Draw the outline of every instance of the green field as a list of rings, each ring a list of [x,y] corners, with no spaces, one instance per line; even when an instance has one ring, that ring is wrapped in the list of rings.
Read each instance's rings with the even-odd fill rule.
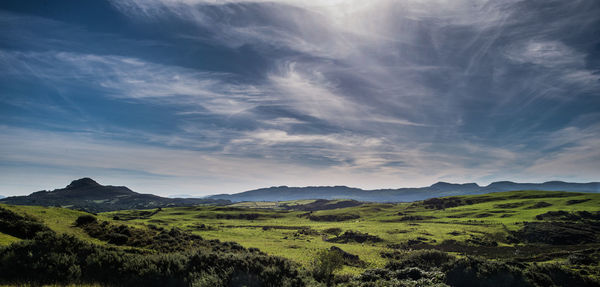
[[[600,266],[595,261],[600,253],[600,238],[597,231],[600,224],[600,194],[538,191],[514,191],[479,195],[438,198],[411,203],[360,203],[344,200],[322,201],[309,200],[278,202],[244,202],[223,206],[201,206],[107,212],[96,215],[101,225],[97,225],[105,234],[119,232],[126,226],[135,234],[126,236],[140,237],[158,235],[157,231],[178,229],[201,237],[205,240],[235,242],[246,248],[257,248],[268,254],[283,257],[300,264],[304,270],[310,270],[319,251],[336,247],[359,258],[335,272],[339,276],[357,276],[368,270],[389,267],[390,260],[400,260],[420,249],[436,249],[461,258],[465,256],[479,256],[488,260],[500,259],[504,262],[537,263],[560,263],[590,278],[600,278]],[[5,209],[37,220],[58,234],[68,234],[99,246],[112,246],[124,250],[136,245],[117,246],[74,223],[78,218],[90,213],[55,207],[0,205]],[[0,232],[0,244],[7,246],[22,239]],[[584,266],[573,263],[574,256],[584,255],[593,260]],[[341,205],[358,205],[344,208],[333,208]],[[144,247],[133,247],[141,252],[146,252]],[[154,247],[147,252],[159,250]]]
[[[163,227],[176,226],[207,238],[238,242],[246,247],[254,247],[271,254],[289,258],[306,266],[310,265],[315,253],[321,249],[336,246],[347,252],[357,255],[367,264],[362,267],[345,266],[341,273],[357,274],[367,268],[383,267],[387,261],[380,253],[397,251],[390,245],[401,245],[411,248],[407,243],[420,242],[435,246],[446,240],[454,240],[472,245],[473,238],[496,241],[499,246],[516,246],[503,240],[512,232],[523,228],[523,222],[536,221],[536,216],[550,211],[600,211],[600,195],[559,192],[529,191],[516,191],[464,197],[462,198],[483,202],[442,209],[431,209],[421,203],[407,203],[387,204],[369,203],[355,207],[316,211],[309,214],[315,217],[333,215],[333,218],[347,216],[357,218],[340,221],[317,221],[309,219],[307,211],[282,210],[277,208],[282,203],[266,202],[244,202],[225,207],[195,207],[165,208],[151,216],[139,217],[136,211],[126,211],[103,213],[99,216],[106,220],[112,220],[116,216],[125,224],[137,226],[153,225]],[[379,237],[384,241],[361,243],[356,242],[334,243],[326,241],[336,236],[325,231],[332,228],[340,228],[342,232],[350,230],[366,233]],[[302,205],[313,201],[285,202],[286,205]],[[573,204],[567,204],[570,200],[591,199],[584,202]],[[536,207],[541,202],[549,206]]]

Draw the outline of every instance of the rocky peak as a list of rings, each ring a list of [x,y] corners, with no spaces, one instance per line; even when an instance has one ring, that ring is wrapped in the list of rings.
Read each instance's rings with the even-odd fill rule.
[[[72,181],[66,188],[67,189],[73,189],[89,187],[96,187],[101,185],[97,183],[97,182],[90,178],[86,178],[83,178]]]

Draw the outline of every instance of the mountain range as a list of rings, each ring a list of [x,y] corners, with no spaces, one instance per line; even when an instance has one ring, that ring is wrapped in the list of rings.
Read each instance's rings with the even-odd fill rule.
[[[130,209],[142,209],[177,206],[190,206],[202,204],[224,204],[231,203],[227,200],[200,198],[167,198],[149,194],[142,194],[135,192],[124,186],[104,186],[89,178],[81,178],[72,182],[64,188],[47,191],[46,190],[35,192],[27,196],[13,196],[0,199],[0,203],[22,205],[59,206],[91,212],[100,212]]]
[[[46,190],[35,192],[27,196],[13,196],[0,199],[0,203],[22,205],[58,206],[94,212],[100,212],[131,209],[145,209],[162,207],[189,206],[204,204],[221,205],[243,201],[283,201],[309,199],[349,199],[357,201],[386,202],[408,202],[446,196],[477,194],[506,191],[527,190],[564,191],[600,193],[600,182],[580,183],[573,183],[558,181],[552,181],[541,183],[518,183],[507,181],[495,182],[483,187],[475,183],[458,184],[443,182],[439,182],[427,187],[390,189],[366,190],[344,186],[321,186],[293,187],[283,186],[264,188],[233,194],[221,194],[200,198],[166,198],[155,195],[137,193],[124,186],[102,185],[87,177],[72,181],[67,187],[50,191]]]
[[[519,183],[507,181],[493,182],[486,186],[480,186],[475,183],[456,184],[444,182],[439,182],[427,187],[411,188],[366,190],[344,186],[322,186],[294,187],[282,186],[257,189],[235,194],[224,194],[214,195],[206,198],[229,200],[233,202],[248,201],[279,201],[309,199],[351,199],[361,201],[384,202],[407,202],[427,199],[429,198],[458,195],[481,194],[505,191],[526,190],[566,191],[600,193],[600,182],[580,183],[573,183],[558,181],[552,181],[541,183]]]

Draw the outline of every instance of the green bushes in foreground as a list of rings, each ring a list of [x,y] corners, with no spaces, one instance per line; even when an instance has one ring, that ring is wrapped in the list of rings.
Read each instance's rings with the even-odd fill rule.
[[[37,232],[44,231],[49,231],[49,228],[43,224],[30,217],[17,214],[5,208],[0,207],[0,232],[11,235],[18,238],[33,238]]]
[[[140,228],[101,222],[91,215],[82,215],[74,223],[93,237],[106,241],[108,245],[96,245],[68,235],[58,235],[33,218],[25,217],[0,209],[0,227],[4,230],[19,230],[25,240],[0,248],[0,284],[29,285],[56,284],[99,284],[103,286],[311,286],[451,286],[479,287],[498,286],[532,287],[537,286],[600,286],[599,282],[585,275],[598,276],[598,263],[599,249],[592,249],[587,253],[572,254],[566,262],[580,271],[555,264],[532,264],[468,257],[460,258],[438,250],[398,251],[386,257],[391,259],[384,268],[368,269],[359,276],[335,275],[354,256],[336,247],[318,252],[311,271],[301,270],[298,265],[284,258],[270,256],[253,248],[247,249],[236,243],[202,239],[202,237],[174,228],[170,230],[156,227]],[[369,234],[345,232],[347,238],[356,238]]]
[[[242,286],[242,282],[249,286],[302,286],[303,284],[295,265],[285,259],[252,252],[241,253],[196,252],[156,254],[133,253],[114,248],[95,245],[80,240],[72,236],[55,234],[51,232],[41,232],[32,240],[25,240],[0,249],[0,284],[67,284],[96,283],[114,286]]]
[[[582,287],[600,286],[600,282],[584,276],[576,272],[556,264],[527,264],[496,261],[470,257],[458,258],[441,251],[431,250],[421,250],[406,253],[404,257],[399,259],[390,261],[385,268],[368,270],[362,274],[343,284],[345,286],[430,286],[499,287],[503,286],[510,287],[561,286],[577,286]]]
[[[31,240],[25,240],[0,249],[0,284],[30,285],[53,284],[99,284],[105,286],[332,286],[432,286],[463,286],[467,287],[494,286],[600,286],[599,282],[567,268],[554,264],[529,264],[495,261],[469,257],[459,258],[440,251],[426,250],[407,252],[389,262],[384,268],[370,269],[355,277],[333,275],[343,265],[343,256],[334,250],[324,250],[318,253],[312,273],[301,271],[297,265],[285,259],[250,250],[234,253],[201,249],[158,254],[151,251],[127,250],[116,247],[95,245],[67,235],[57,235],[52,232],[40,232]]]

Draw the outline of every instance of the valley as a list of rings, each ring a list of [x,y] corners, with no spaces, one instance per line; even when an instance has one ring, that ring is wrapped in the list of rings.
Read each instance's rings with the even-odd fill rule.
[[[246,250],[259,250],[270,256],[285,258],[309,274],[314,266],[316,256],[324,250],[333,250],[341,254],[344,260],[341,268],[335,271],[336,280],[343,286],[359,280],[374,270],[389,270],[391,264],[425,252],[436,252],[458,258],[478,258],[487,262],[500,262],[524,270],[538,266],[563,266],[571,275],[591,280],[590,286],[597,286],[600,275],[600,194],[550,191],[511,191],[477,195],[444,197],[405,203],[374,203],[349,200],[305,200],[274,202],[242,202],[216,206],[212,205],[172,207],[104,212],[96,214],[56,207],[0,205],[4,209],[37,220],[58,234],[67,234],[95,245],[126,250],[133,248],[142,252],[178,252],[208,248],[221,248],[218,242],[234,242]],[[25,239],[3,231],[0,237],[0,244],[7,245]],[[154,238],[162,238],[174,232],[185,234],[184,239],[163,239],[170,243],[156,243]],[[92,217],[90,224],[78,224],[82,217]],[[440,282],[450,284],[447,273]],[[424,268],[414,263],[411,268]],[[424,275],[430,284],[432,279]]]

